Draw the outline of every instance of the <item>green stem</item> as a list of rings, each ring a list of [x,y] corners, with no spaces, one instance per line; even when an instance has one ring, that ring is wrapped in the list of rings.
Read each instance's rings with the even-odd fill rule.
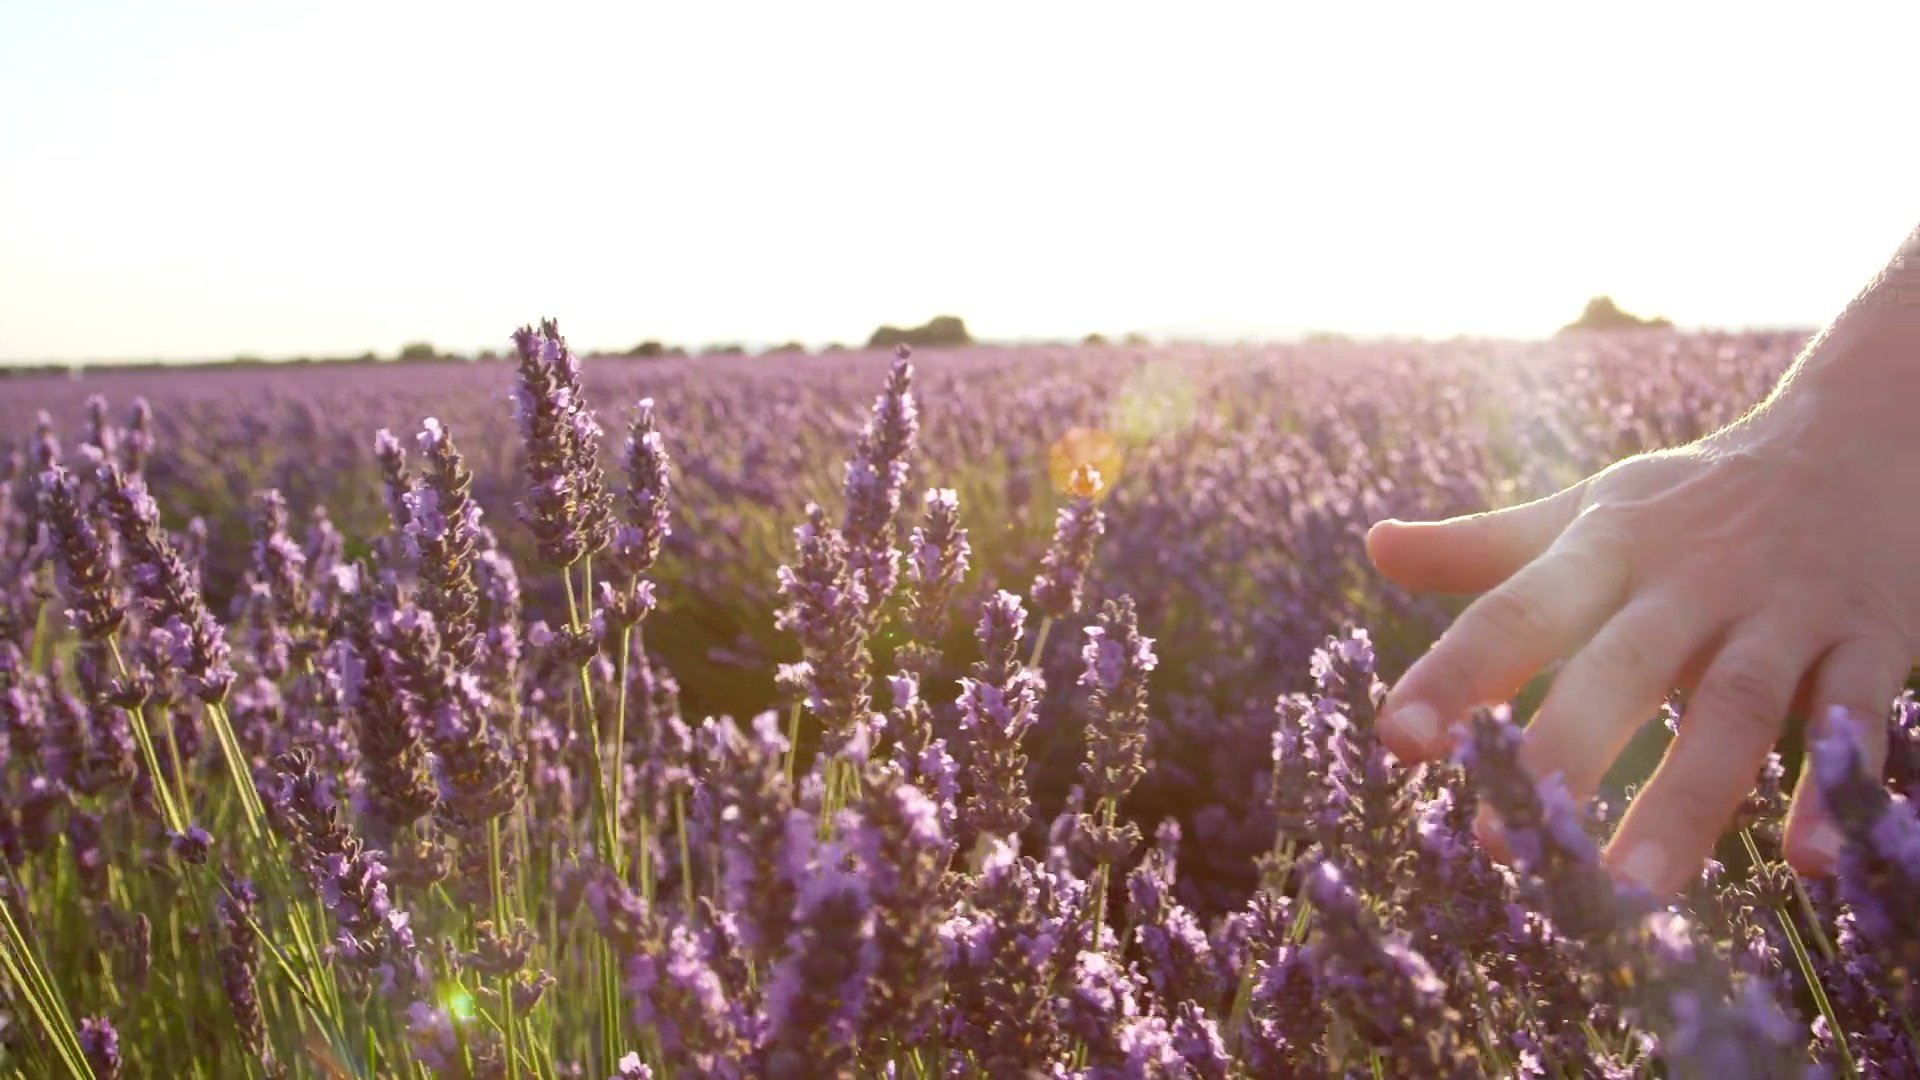
[[[788,735],[789,747],[786,764],[786,777],[790,788],[796,781],[797,760],[799,755],[799,734],[802,705],[797,701],[791,708],[788,725]]]
[[[617,964],[604,937],[596,934],[593,958],[599,989],[601,1020],[601,1050],[606,1071],[610,1071],[618,1057],[622,1033]],[[605,786],[606,773],[600,735],[598,714],[594,704],[589,666],[583,663],[578,670],[582,702],[588,722],[594,779],[595,825],[601,856],[611,862],[615,857],[612,831],[609,827],[608,801]],[[571,629],[577,634],[581,629],[580,607],[569,568],[562,568]],[[591,583],[591,560],[583,566],[583,577],[589,588]]]
[[[229,716],[222,703],[208,703],[206,707],[210,726],[214,731],[247,818],[250,833],[258,842],[268,837],[264,806],[260,798],[244,753],[233,730]]]
[[[492,895],[496,932],[505,935],[508,931],[509,907],[505,892],[504,873],[499,817],[488,819],[488,852],[490,887]],[[516,1032],[517,1026],[514,1014],[514,987],[511,975],[501,975],[501,990],[507,1065],[509,1080],[518,1080],[519,1072]]]
[[[680,859],[680,876],[685,917],[691,919],[694,908],[694,888],[690,850],[684,805],[684,791],[676,787],[674,792],[673,807]]]
[[[1786,937],[1818,1010],[1825,1019],[1832,1034],[1844,1075],[1852,1080],[1859,1075],[1843,1028],[1838,1019],[1792,917],[1784,905],[1776,901],[1769,901],[1769,906],[1773,911]],[[1756,873],[1765,863],[1749,828],[1741,829],[1741,837]]]
[[[1027,665],[1029,669],[1040,670],[1040,663],[1043,657],[1045,645],[1054,621],[1051,616],[1045,616],[1041,621]]]
[[[6,938],[0,945],[0,959],[10,980],[24,998],[63,1061],[78,1080],[92,1080],[93,1072],[87,1064],[67,1007],[57,987],[46,973],[29,940],[14,920],[11,907],[4,899],[0,899],[0,918],[4,919]],[[27,894],[16,889],[16,894],[23,897]]]
[[[613,794],[612,828],[617,851],[612,861],[617,875],[624,873],[624,858],[618,847],[618,833],[621,816],[621,796],[624,786],[624,735],[629,692],[628,684],[633,627],[627,626],[621,630],[617,674],[617,700],[611,766],[614,771],[610,781]],[[632,593],[637,577],[630,581],[628,592]],[[650,898],[651,890],[650,885],[647,890]]]
[[[134,734],[150,775],[154,792],[169,830],[183,835],[187,827],[182,815],[181,804],[175,801],[175,795],[166,785],[142,705],[127,710]],[[118,672],[123,678],[127,675],[127,669],[115,639],[109,635],[105,640]],[[175,776],[176,784],[183,778]]]

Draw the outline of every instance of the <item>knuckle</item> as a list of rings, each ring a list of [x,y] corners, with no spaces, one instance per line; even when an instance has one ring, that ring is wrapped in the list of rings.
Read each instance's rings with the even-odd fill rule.
[[[1840,599],[1839,622],[1851,635],[1870,641],[1910,642],[1911,637],[1898,613],[1900,606],[1881,586],[1868,582],[1859,582],[1845,589]]]
[[[1674,778],[1673,782],[1661,786],[1657,799],[1656,816],[1687,834],[1695,836],[1716,836],[1730,820],[1736,807],[1727,803],[1706,787]],[[1651,799],[1654,794],[1651,790],[1643,798]]]
[[[1717,723],[1733,725],[1770,741],[1777,738],[1783,729],[1794,680],[1782,675],[1782,671],[1759,660],[1738,658],[1709,672],[1697,693],[1693,708]]]
[[[1541,637],[1551,630],[1550,617],[1545,603],[1533,592],[1516,588],[1497,590],[1483,598],[1479,606],[1480,622],[1494,637],[1512,641],[1530,641]]]
[[[1594,659],[1596,667],[1601,675],[1610,680],[1632,673],[1650,671],[1662,666],[1677,667],[1677,663],[1665,664],[1671,658],[1663,656],[1655,649],[1648,638],[1636,633],[1613,633],[1597,645],[1597,654]]]

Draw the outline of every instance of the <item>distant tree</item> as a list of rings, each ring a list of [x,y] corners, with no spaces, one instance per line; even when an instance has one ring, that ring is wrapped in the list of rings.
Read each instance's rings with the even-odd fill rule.
[[[497,351],[492,349],[484,349],[478,353],[476,359],[481,362],[493,362],[499,360],[499,355]]]
[[[1621,310],[1610,296],[1602,295],[1591,299],[1578,319],[1560,328],[1560,334],[1631,329],[1668,329],[1672,327],[1672,321],[1664,317],[1642,318]]]
[[[790,341],[767,349],[763,355],[789,355],[794,354],[805,355],[807,351],[805,344],[795,341]]]
[[[918,347],[955,347],[971,345],[973,341],[961,317],[943,315],[935,317],[922,326],[904,329],[884,325],[875,331],[867,344],[870,349],[891,348],[902,344]]]
[[[436,359],[438,355],[432,345],[426,342],[412,342],[404,345],[400,350],[397,358],[401,361],[416,361]]]
[[[1123,339],[1123,344],[1134,347],[1142,347],[1150,344],[1149,339],[1143,334],[1137,331],[1127,333]]]
[[[702,350],[705,355],[729,356],[738,356],[745,355],[746,351],[743,346],[736,344],[714,344]]]
[[[821,352],[823,355],[842,352],[846,351],[846,346],[837,342],[831,342],[822,348]]]
[[[661,342],[654,340],[647,340],[636,345],[627,351],[626,356],[636,358],[658,358],[667,355],[667,349]]]
[[[1093,332],[1086,335],[1082,342],[1083,346],[1103,347],[1109,344],[1107,338],[1102,334],[1098,332]]]

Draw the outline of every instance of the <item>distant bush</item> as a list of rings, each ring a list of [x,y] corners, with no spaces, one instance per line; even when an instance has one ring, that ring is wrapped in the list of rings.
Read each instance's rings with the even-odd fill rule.
[[[1102,334],[1098,332],[1094,332],[1086,335],[1082,341],[1082,345],[1087,346],[1102,347],[1109,344],[1108,339]]]
[[[426,342],[413,342],[405,345],[399,351],[397,359],[401,361],[419,361],[437,359],[439,355],[431,344]]]
[[[667,347],[657,340],[648,340],[635,345],[624,354],[632,358],[658,358],[666,356],[668,352]]]
[[[805,355],[808,350],[804,344],[796,341],[791,341],[767,349],[763,354],[770,356],[774,355],[793,354]]]
[[[904,344],[917,347],[951,347],[972,345],[973,341],[962,319],[954,316],[937,316],[922,326],[904,329],[884,325],[875,331],[868,343],[869,349],[889,348]]]
[[[1664,317],[1645,319],[1623,311],[1609,296],[1601,295],[1591,299],[1578,319],[1560,329],[1559,334],[1582,332],[1633,329],[1671,329],[1672,321]]]

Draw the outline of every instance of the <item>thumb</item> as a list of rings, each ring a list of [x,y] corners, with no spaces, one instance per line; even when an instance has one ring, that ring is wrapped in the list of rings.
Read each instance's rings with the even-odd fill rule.
[[[1454,593],[1476,593],[1491,589],[1545,551],[1576,516],[1587,481],[1583,481],[1551,496],[1510,508],[1433,522],[1404,522],[1389,519],[1374,524],[1367,537],[1367,552],[1374,564],[1392,580],[1410,589]]]

